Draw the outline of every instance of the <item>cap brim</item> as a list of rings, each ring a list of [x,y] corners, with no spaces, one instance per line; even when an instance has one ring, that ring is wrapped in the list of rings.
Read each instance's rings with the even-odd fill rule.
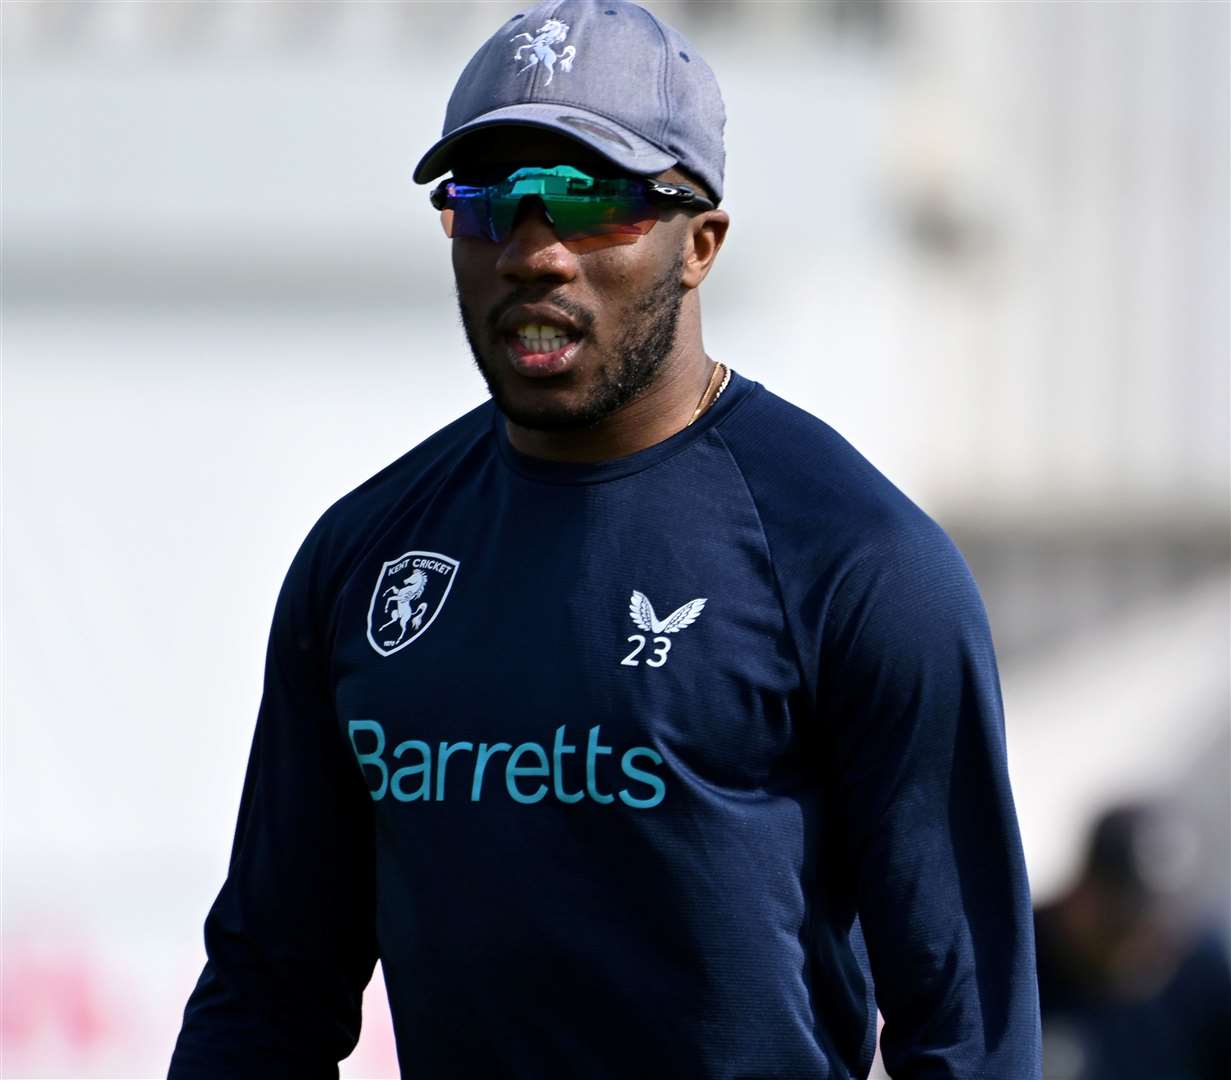
[[[520,103],[491,111],[448,133],[429,149],[414,170],[413,178],[416,183],[425,184],[451,170],[450,155],[458,140],[473,132],[487,127],[520,125],[547,129],[569,137],[608,159],[621,168],[638,175],[654,176],[676,164],[677,159],[654,144],[607,118],[571,106],[548,103]]]

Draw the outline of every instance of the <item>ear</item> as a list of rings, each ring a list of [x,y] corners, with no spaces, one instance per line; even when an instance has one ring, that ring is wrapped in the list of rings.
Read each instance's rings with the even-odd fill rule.
[[[697,214],[689,220],[685,240],[684,263],[681,281],[685,288],[696,289],[708,274],[723,243],[729,226],[729,216],[725,210],[716,209]]]

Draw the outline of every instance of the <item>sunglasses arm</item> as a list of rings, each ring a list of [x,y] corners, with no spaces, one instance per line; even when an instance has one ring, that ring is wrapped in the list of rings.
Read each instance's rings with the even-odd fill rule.
[[[698,210],[712,210],[716,208],[713,202],[686,186],[666,183],[654,180],[647,180],[647,193],[651,201],[672,205],[677,205]]]

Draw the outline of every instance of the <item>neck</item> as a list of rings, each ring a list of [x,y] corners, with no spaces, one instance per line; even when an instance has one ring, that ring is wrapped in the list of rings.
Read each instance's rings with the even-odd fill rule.
[[[584,429],[546,431],[522,427],[506,419],[509,443],[520,452],[543,459],[587,463],[625,457],[669,438],[689,424],[714,370],[714,364],[705,354],[698,327],[688,334],[682,325],[673,354],[663,365],[660,375],[645,392],[596,424]],[[713,390],[706,397],[712,401]]]

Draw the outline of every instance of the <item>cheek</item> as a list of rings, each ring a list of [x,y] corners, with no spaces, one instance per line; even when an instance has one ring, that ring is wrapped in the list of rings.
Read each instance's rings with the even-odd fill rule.
[[[495,245],[474,238],[459,238],[451,240],[451,261],[457,288],[463,299],[479,296],[495,279],[494,265],[499,253]]]
[[[669,261],[661,247],[648,242],[653,238],[653,231],[634,245],[612,248],[587,256],[583,263],[586,286],[591,295],[601,304],[603,315],[617,318],[636,307],[636,301],[664,270]]]
[[[618,338],[623,332],[646,321],[645,299],[656,287],[672,262],[665,245],[662,250],[643,249],[636,258],[620,257],[631,250],[626,248],[608,253],[610,257],[600,262],[598,254],[592,257],[597,261],[587,268],[587,279],[599,318],[596,335],[608,340]]]

